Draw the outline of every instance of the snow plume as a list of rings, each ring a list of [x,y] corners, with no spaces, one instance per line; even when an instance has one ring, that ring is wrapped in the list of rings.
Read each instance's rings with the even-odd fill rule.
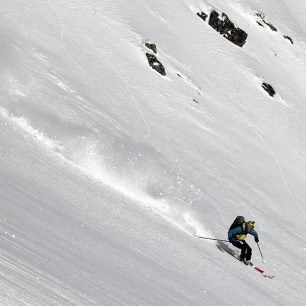
[[[101,182],[139,204],[150,209],[157,214],[186,233],[193,235],[205,232],[200,223],[190,212],[190,208],[198,198],[199,192],[194,185],[188,184],[180,174],[175,171],[173,165],[168,161],[158,152],[149,146],[142,144],[137,144],[130,139],[127,141],[122,138],[113,137],[110,141],[108,135],[97,141],[97,137],[89,136],[80,136],[60,144],[50,138],[43,132],[32,126],[30,121],[26,117],[17,117],[1,106],[0,111],[2,117],[29,136],[41,146],[46,149],[54,153],[59,158],[72,167],[93,179]]]
[[[110,140],[106,137],[98,140],[90,137],[81,137],[73,140],[69,144],[69,153],[67,157],[72,165],[90,177],[108,186],[141,205],[148,208],[188,234],[195,235],[205,232],[202,226],[191,213],[193,204],[198,200],[200,191],[186,181],[180,174],[173,170],[172,165],[158,152],[152,148],[143,144],[137,144],[130,139],[127,141],[122,139],[114,138]]]
[[[56,151],[61,151],[62,149],[58,144],[58,143],[48,137],[42,132],[32,126],[27,118],[20,116],[16,116],[11,113],[4,108],[0,106],[0,113],[3,118],[8,122],[10,122],[15,128],[19,128],[20,129],[42,145],[47,148]]]

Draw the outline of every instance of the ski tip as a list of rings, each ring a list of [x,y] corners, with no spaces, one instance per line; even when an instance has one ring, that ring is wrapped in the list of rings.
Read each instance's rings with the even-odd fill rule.
[[[263,275],[264,277],[270,279],[274,279],[275,277],[275,275]]]

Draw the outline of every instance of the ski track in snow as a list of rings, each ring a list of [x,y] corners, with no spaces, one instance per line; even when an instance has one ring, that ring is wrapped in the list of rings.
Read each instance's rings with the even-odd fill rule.
[[[58,20],[60,29],[60,41],[62,45],[64,38],[64,24],[62,19],[56,8],[53,0],[51,2],[50,0],[50,5],[51,5],[54,12]]]
[[[141,117],[143,120],[145,126],[147,130],[147,134],[144,135],[144,138],[146,138],[150,136],[151,134],[150,128],[147,122],[146,122],[144,114],[140,107],[139,103],[136,101],[138,100],[133,97],[131,97],[135,104],[139,113],[140,113]]]
[[[284,172],[278,159],[276,155],[272,149],[268,144],[260,133],[262,131],[253,123],[252,123],[250,119],[243,115],[240,119],[245,122],[248,126],[252,128],[253,131],[267,149],[275,163],[279,171],[280,175],[282,179],[283,185],[289,196],[292,202],[301,215],[304,215],[304,212],[300,209],[298,204],[295,199],[293,194],[288,185]]]
[[[279,170],[281,178],[282,178],[283,184],[290,197],[292,202],[300,213],[302,215],[304,214],[300,209],[287,183],[284,172],[282,168],[278,159],[272,149],[267,143],[263,137],[257,130],[259,130],[255,128],[254,131],[255,133],[269,151]]]

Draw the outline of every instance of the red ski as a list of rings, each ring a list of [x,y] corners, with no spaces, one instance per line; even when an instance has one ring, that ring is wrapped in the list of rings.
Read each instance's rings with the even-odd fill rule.
[[[265,272],[265,271],[260,268],[256,266],[251,262],[249,262],[248,266],[252,267],[254,270],[260,273],[261,273],[261,275],[270,279],[272,279],[276,276],[273,275],[270,275],[266,273]]]
[[[234,251],[233,249],[226,245],[221,243],[219,243],[216,245],[219,250],[223,252],[227,253],[232,256],[236,259],[240,261],[239,255],[239,251]],[[264,270],[256,266],[251,262],[250,262],[246,265],[250,267],[254,270],[258,272],[264,277],[271,279],[272,279],[276,276],[267,274]]]

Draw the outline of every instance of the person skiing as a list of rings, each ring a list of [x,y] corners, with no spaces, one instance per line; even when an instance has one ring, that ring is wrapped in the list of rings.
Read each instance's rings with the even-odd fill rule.
[[[234,222],[230,228],[228,232],[228,236],[229,242],[239,249],[241,249],[240,260],[247,265],[248,265],[251,259],[252,255],[252,250],[245,240],[248,234],[254,235],[254,239],[257,244],[259,241],[258,235],[254,228],[255,221],[249,221],[245,222],[243,217],[237,217]],[[242,219],[243,222],[239,224],[235,223],[238,218]]]

